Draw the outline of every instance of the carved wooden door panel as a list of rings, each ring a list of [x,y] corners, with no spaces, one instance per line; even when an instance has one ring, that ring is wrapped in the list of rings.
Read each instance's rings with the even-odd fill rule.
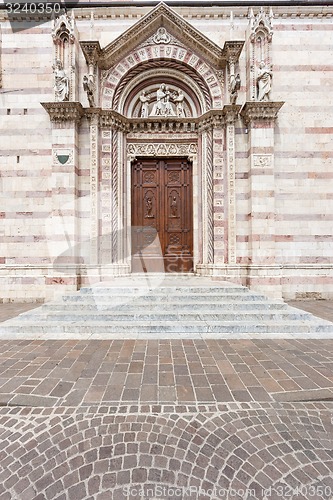
[[[132,272],[190,272],[193,268],[192,178],[192,165],[187,159],[139,159],[132,164]]]

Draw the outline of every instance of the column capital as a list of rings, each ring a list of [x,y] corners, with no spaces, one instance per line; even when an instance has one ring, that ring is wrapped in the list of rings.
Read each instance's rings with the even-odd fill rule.
[[[278,102],[268,101],[263,102],[261,101],[249,101],[244,104],[240,113],[244,121],[247,125],[251,125],[254,121],[274,121],[277,117],[279,110],[283,106],[284,102],[282,101]]]
[[[239,115],[239,113],[241,109],[241,105],[231,104],[227,104],[229,105],[224,105],[223,110],[225,122],[226,125],[233,124],[234,124]]]

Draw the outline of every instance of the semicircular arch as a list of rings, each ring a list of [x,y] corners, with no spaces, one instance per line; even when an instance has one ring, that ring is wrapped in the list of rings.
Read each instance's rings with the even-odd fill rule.
[[[156,69],[149,69],[138,74],[129,80],[126,85],[122,87],[118,101],[116,111],[128,117],[138,117],[138,106],[140,102],[139,95],[144,90],[148,92],[155,86],[164,83],[170,86],[171,90],[177,89],[182,91],[185,97],[186,106],[188,110],[186,116],[194,117],[199,116],[208,110],[209,104],[202,89],[191,77],[178,70],[172,69],[158,68]]]
[[[161,47],[156,47],[153,51],[152,47],[144,47],[133,52],[113,67],[103,72],[101,86],[101,104],[103,109],[112,109],[117,110],[119,101],[124,88],[130,80],[140,73],[148,69],[164,69],[167,71],[171,69],[180,71],[185,75],[191,78],[201,90],[205,100],[205,112],[209,109],[221,109],[223,105],[223,93],[217,73],[207,63],[203,61],[189,49],[176,47],[168,47],[169,51],[161,54]]]

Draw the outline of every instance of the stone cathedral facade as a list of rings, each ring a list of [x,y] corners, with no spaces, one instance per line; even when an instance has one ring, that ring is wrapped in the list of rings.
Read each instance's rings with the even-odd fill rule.
[[[146,272],[170,272],[217,276],[279,298],[333,298],[333,139],[333,23],[330,8],[316,6],[260,8],[238,7],[170,7],[162,2],[154,7],[78,8],[39,25],[28,25],[17,33],[1,10],[1,149],[0,153],[1,217],[0,274],[1,300],[40,300],[93,283],[110,281],[115,276]]]

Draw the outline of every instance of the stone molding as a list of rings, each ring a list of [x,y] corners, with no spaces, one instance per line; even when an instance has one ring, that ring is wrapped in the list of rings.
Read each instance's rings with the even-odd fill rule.
[[[226,60],[226,52],[193,27],[172,9],[165,4],[161,3],[148,13],[133,26],[106,47],[98,56],[98,64],[100,68],[107,69],[119,61],[132,50],[140,44],[144,42],[156,32],[162,25],[169,33],[185,42],[187,47],[191,48],[204,55],[208,62],[213,66],[219,68],[225,66]],[[88,45],[88,42],[81,42],[81,46]]]
[[[50,117],[51,122],[57,123],[62,122],[70,121],[79,123],[84,114],[84,109],[80,102],[46,102],[41,104],[48,113]]]
[[[276,119],[279,111],[285,102],[278,102],[268,101],[270,102],[254,101],[249,101],[244,104],[241,110],[240,114],[244,120],[245,124],[250,124],[256,121],[264,120],[271,121]]]
[[[127,143],[127,155],[131,157],[148,156],[182,156],[186,157],[196,155],[197,153],[197,144],[193,143]]]
[[[112,110],[106,110],[99,108],[85,108],[78,102],[50,102],[48,103],[41,103],[44,108],[49,114],[52,122],[63,122],[70,121],[79,122],[83,116],[90,121],[93,117],[97,116],[100,128],[109,128],[127,133],[140,133],[151,134],[162,133],[172,134],[177,133],[181,134],[192,133],[196,133],[213,127],[222,127],[229,123],[233,123],[238,117],[241,105],[225,105],[222,110],[211,110],[199,117],[193,118],[179,118],[175,117],[165,118],[156,117],[140,118],[128,118],[117,112]],[[273,104],[271,103],[258,103],[262,105]]]
[[[211,110],[197,118],[179,118],[175,117],[165,118],[156,117],[140,118],[128,118],[117,112],[112,110],[106,110],[99,108],[85,108],[78,102],[46,102],[41,104],[48,113],[52,122],[63,122],[70,121],[79,122],[84,116],[90,121],[94,116],[98,116],[99,126],[103,128],[107,127],[127,133],[146,133],[150,134],[163,133],[196,133],[212,127],[222,127],[229,123],[233,123],[238,117],[241,105],[225,105],[222,110]],[[258,104],[260,108],[264,108],[264,113],[254,117],[260,119],[271,118],[266,108],[276,105],[274,109],[279,110],[283,103],[273,103],[269,102],[261,103],[254,103],[250,102],[245,105],[241,112],[245,116],[244,108],[249,103],[251,110],[254,104]],[[246,110],[246,117],[250,113]]]
[[[161,3],[144,16],[133,26],[103,49],[101,49],[98,41],[81,41],[80,43],[88,64],[94,57],[93,62],[98,64],[101,69],[108,69],[123,58],[131,51],[140,45],[147,42],[147,35],[149,40],[153,41],[157,31],[162,27],[166,29],[170,37],[170,41],[178,38],[188,48],[203,55],[209,64],[217,69],[224,68],[232,53],[238,57],[244,44],[244,41],[234,41],[226,43],[222,49],[190,24],[186,20],[165,4]]]

